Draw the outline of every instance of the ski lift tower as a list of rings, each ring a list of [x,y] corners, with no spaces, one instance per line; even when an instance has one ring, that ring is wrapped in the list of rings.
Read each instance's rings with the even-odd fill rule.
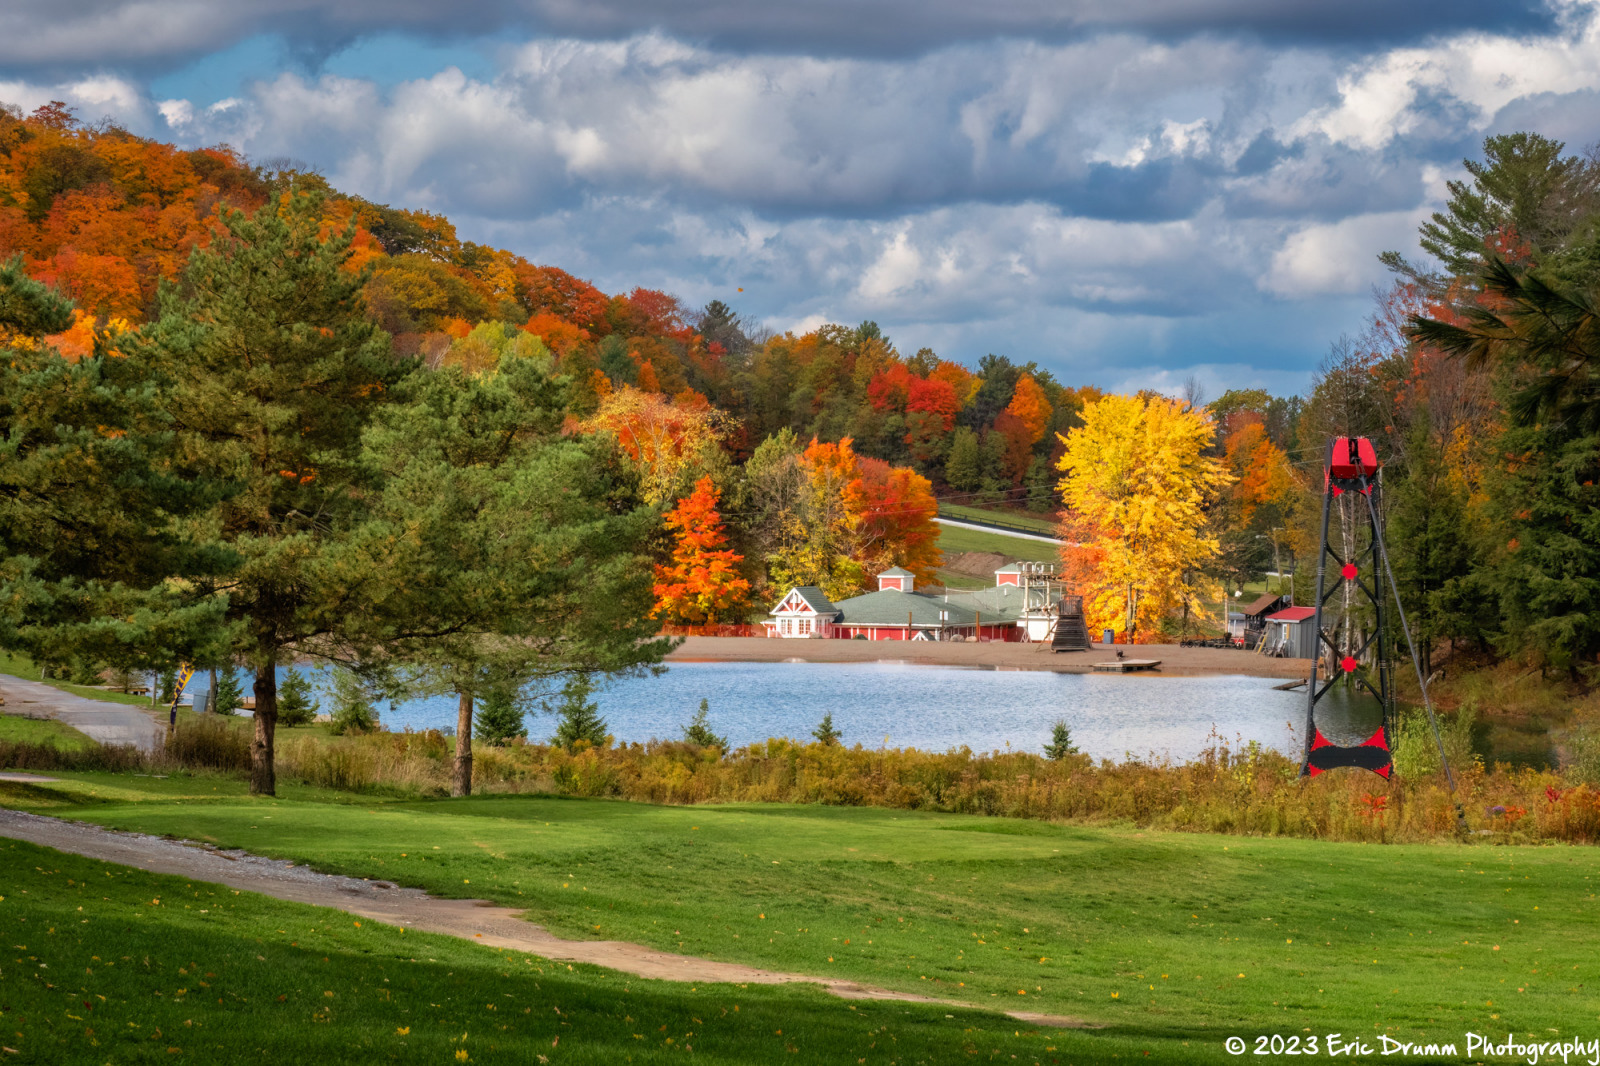
[[[1306,744],[1301,775],[1310,777],[1340,766],[1366,768],[1388,779],[1391,772],[1395,714],[1392,673],[1384,606],[1388,591],[1383,583],[1386,555],[1380,518],[1381,470],[1369,439],[1340,437],[1330,441],[1327,455],[1321,529],[1321,551],[1318,558],[1314,626],[1318,639],[1307,688]],[[1344,680],[1376,697],[1382,709],[1382,720],[1376,732],[1364,742],[1346,747],[1329,740],[1318,726],[1317,708],[1335,684]],[[1329,544],[1330,523],[1337,518],[1343,556]],[[1328,678],[1319,684],[1318,663],[1326,657]]]

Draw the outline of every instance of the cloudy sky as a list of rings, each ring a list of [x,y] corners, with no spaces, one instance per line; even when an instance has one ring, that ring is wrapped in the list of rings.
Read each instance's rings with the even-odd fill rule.
[[[7,0],[0,10],[0,99],[29,109],[56,97],[147,135],[195,146],[227,141],[259,161],[286,158],[320,169],[339,187],[385,203],[448,213],[463,234],[572,271],[613,292],[639,285],[673,291],[695,306],[717,297],[775,330],[875,318],[905,352],[924,346],[969,363],[990,350],[1049,366],[1064,382],[1172,389],[1194,372],[1212,393],[1233,385],[1300,391],[1333,338],[1359,329],[1388,247],[1415,254],[1415,229],[1487,134],[1532,128],[1582,149],[1600,139],[1600,0],[643,0]]]

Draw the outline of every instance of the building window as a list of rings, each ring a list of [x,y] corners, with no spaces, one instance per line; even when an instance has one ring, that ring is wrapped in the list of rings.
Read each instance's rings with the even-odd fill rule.
[[[802,636],[808,636],[811,630],[811,619],[801,619],[798,624],[799,626],[799,634]]]

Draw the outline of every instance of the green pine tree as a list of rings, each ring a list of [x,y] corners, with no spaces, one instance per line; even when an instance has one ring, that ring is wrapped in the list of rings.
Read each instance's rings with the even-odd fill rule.
[[[132,360],[110,356],[99,339],[91,355],[70,363],[42,339],[71,325],[73,303],[26,274],[20,257],[0,261],[0,440],[5,443],[0,476],[0,646],[25,653],[41,664],[97,663],[121,669],[162,669],[214,655],[221,605],[189,581],[168,581],[194,575],[197,561],[182,539],[183,522],[215,497],[173,475],[171,424],[158,389]]]
[[[251,793],[275,794],[274,733],[278,717],[276,665],[303,649],[334,645],[363,650],[382,640],[395,619],[382,608],[402,570],[372,570],[365,550],[375,474],[361,453],[362,433],[415,364],[394,359],[386,336],[375,328],[363,303],[364,272],[346,270],[356,224],[326,236],[325,198],[293,189],[248,217],[232,210],[220,214],[221,234],[193,252],[179,281],[162,289],[159,317],[120,347],[130,368],[163,386],[173,443],[199,486],[217,486],[210,515],[188,527],[208,531],[209,539],[195,547],[212,565],[210,586],[227,585],[224,631],[233,641],[226,657],[247,663],[257,695]]]
[[[827,746],[836,746],[842,743],[842,733],[834,725],[831,713],[825,714],[818,727],[812,734],[819,742]]]
[[[607,742],[607,724],[599,713],[597,705],[587,699],[593,690],[590,676],[580,673],[572,676],[562,688],[562,701],[557,710],[560,720],[551,744],[570,750],[580,743],[602,748]]]
[[[236,669],[230,664],[225,664],[217,670],[217,690],[214,697],[212,709],[213,713],[223,715],[236,715],[243,706],[243,689]]]
[[[356,671],[341,667],[334,670],[331,696],[333,703],[331,730],[336,736],[348,733],[361,734],[377,731],[379,723],[378,714],[374,706],[375,692],[370,679],[361,677]]]
[[[476,714],[476,729],[478,737],[486,743],[498,747],[505,746],[515,738],[526,738],[525,712],[519,701],[519,694],[515,684],[501,683],[492,686],[485,692],[480,706]]]
[[[377,415],[365,441],[370,468],[383,478],[366,543],[374,549],[362,571],[407,574],[404,589],[387,588],[386,612],[427,635],[391,643],[391,653],[418,667],[421,688],[457,696],[457,736],[452,794],[470,794],[475,698],[502,683],[513,688],[571,673],[610,674],[659,661],[671,642],[657,638],[648,550],[660,519],[639,497],[637,476],[610,436],[563,434],[568,389],[542,360],[507,354],[492,371],[469,375],[453,368],[413,377],[395,387],[392,404]]]
[[[1051,742],[1044,747],[1044,754],[1049,760],[1059,761],[1071,755],[1080,754],[1077,748],[1072,742],[1069,727],[1063,719],[1058,719],[1053,725]]]
[[[297,669],[292,667],[286,672],[279,688],[278,709],[279,723],[286,726],[299,726],[313,722],[319,710],[319,705],[313,698],[313,689],[308,679]]]
[[[683,729],[685,741],[700,747],[715,747],[725,752],[729,749],[726,737],[718,735],[712,731],[708,721],[709,701],[703,697],[699,707],[690,724]]]

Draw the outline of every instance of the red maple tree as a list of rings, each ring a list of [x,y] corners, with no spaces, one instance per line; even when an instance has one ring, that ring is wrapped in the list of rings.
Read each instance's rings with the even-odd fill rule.
[[[721,495],[708,476],[699,479],[693,492],[664,516],[665,525],[676,536],[671,564],[656,567],[653,591],[657,601],[651,615],[674,622],[705,624],[721,621],[744,607],[751,586],[737,569],[744,557],[723,547],[728,542],[717,506]]]

